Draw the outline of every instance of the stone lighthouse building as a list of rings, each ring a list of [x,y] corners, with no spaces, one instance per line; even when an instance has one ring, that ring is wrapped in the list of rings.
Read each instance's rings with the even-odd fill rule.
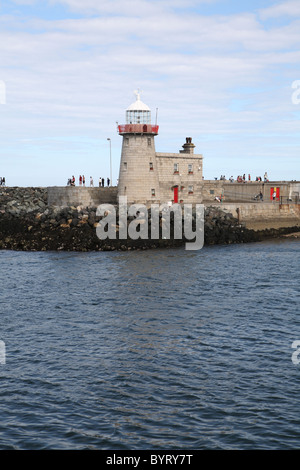
[[[123,136],[121,160],[120,167],[118,189],[118,195],[127,197],[128,204],[137,203],[159,202],[159,185],[156,158],[154,136],[158,135],[158,126],[151,125],[151,112],[148,106],[143,103],[140,99],[140,94],[136,92],[136,101],[126,109],[126,124],[118,127],[120,136]]]
[[[187,137],[182,150],[178,153],[156,153],[154,138],[158,133],[159,125],[151,125],[151,112],[148,106],[141,101],[140,94],[136,91],[136,101],[126,109],[126,124],[118,126],[119,134],[123,137],[118,188],[118,196],[126,196],[128,204],[140,203],[147,205],[154,203],[202,203],[202,179],[203,157],[194,153],[194,145],[191,138]]]

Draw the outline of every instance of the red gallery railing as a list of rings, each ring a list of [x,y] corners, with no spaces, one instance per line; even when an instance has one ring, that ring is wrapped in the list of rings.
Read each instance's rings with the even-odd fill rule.
[[[154,126],[150,124],[126,124],[124,125],[118,125],[118,128],[119,134],[134,133],[143,134],[141,133],[154,134],[158,134],[159,125]]]

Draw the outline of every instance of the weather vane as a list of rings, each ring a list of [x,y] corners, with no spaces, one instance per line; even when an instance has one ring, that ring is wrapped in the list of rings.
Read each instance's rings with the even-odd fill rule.
[[[139,90],[141,89],[138,88],[138,89],[134,91],[134,92],[136,96],[136,98],[139,102],[140,98],[140,94],[143,92]]]

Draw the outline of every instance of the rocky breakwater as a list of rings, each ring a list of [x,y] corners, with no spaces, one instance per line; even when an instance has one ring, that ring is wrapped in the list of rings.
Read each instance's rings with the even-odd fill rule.
[[[129,250],[181,246],[188,242],[193,242],[190,238],[186,239],[185,235],[178,239],[174,238],[174,213],[159,212],[151,226],[151,210],[124,217],[119,211],[118,206],[111,206],[99,216],[96,207],[83,207],[79,206],[59,207],[47,205],[47,188],[0,188],[0,249],[7,249],[29,251],[61,250],[70,251],[86,251]],[[253,242],[294,232],[293,228],[277,230],[267,230],[259,232],[248,230],[242,225],[230,214],[217,207],[206,207],[204,215],[204,240],[206,245]],[[136,239],[120,237],[121,232],[130,233],[130,229],[140,233],[140,237]],[[196,230],[197,217],[195,211],[189,216],[192,229]],[[102,227],[102,235],[108,227],[113,237],[99,237],[98,227]],[[169,225],[170,229],[170,236],[166,238],[164,230]],[[153,232],[157,233],[159,238],[153,238]],[[184,219],[181,224],[184,228]]]

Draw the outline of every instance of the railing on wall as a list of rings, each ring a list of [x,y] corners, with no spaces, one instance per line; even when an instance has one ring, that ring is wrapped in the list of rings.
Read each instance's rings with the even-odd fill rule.
[[[144,134],[142,133],[157,135],[158,133],[159,126],[154,126],[150,124],[127,124],[123,125],[118,125],[118,130],[120,135],[127,133],[133,133]]]

